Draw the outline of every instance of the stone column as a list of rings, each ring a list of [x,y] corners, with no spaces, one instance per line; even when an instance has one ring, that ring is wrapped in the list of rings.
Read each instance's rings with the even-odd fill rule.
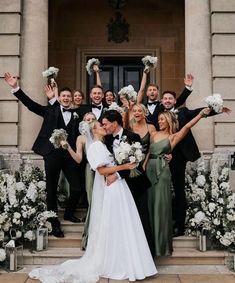
[[[212,94],[212,76],[211,53],[211,44],[210,21],[211,16],[210,11],[210,0],[185,0],[185,63],[186,73],[192,73],[195,77],[193,88],[194,90],[187,101],[187,107],[190,109],[206,106],[206,105],[203,101],[204,97]],[[194,136],[201,151],[212,151],[214,148],[214,127],[213,118],[208,118],[200,121],[193,129]]]
[[[48,60],[48,0],[28,0],[24,1],[23,10],[23,21],[21,55],[22,53],[21,64],[21,70],[20,85],[24,92],[34,100],[44,105],[47,105],[47,100],[43,92],[43,85],[46,83],[42,76],[42,71],[47,68]],[[19,113],[19,151],[26,151],[30,150],[37,135],[40,129],[42,121],[42,118],[31,112],[24,106],[20,104]]]

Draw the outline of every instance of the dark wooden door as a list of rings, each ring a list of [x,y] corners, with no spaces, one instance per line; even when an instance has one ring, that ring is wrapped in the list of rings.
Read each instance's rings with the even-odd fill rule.
[[[140,85],[144,66],[141,62],[141,58],[109,58],[99,58],[100,62],[102,62],[100,66],[101,72],[100,71],[101,80],[104,91],[109,89],[115,91],[113,92],[117,94],[120,89],[125,86],[131,84],[138,93]],[[87,77],[88,89],[89,91],[96,83],[95,75],[93,74]]]

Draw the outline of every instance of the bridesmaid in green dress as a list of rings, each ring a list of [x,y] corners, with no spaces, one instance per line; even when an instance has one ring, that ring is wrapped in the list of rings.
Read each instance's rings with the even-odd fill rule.
[[[208,108],[204,108],[197,116],[184,126],[181,130],[177,132],[178,121],[172,112],[168,111],[159,114],[158,119],[159,131],[152,132],[150,140],[151,142],[149,150],[147,166],[146,169],[147,175],[151,182],[151,186],[149,190],[148,202],[149,204],[150,224],[153,232],[155,253],[156,256],[167,256],[171,255],[173,250],[172,245],[172,229],[171,188],[170,190],[171,178],[170,171],[168,163],[164,157],[165,155],[170,153],[173,149],[185,136],[188,132],[190,128],[194,126],[202,117],[206,117],[212,111]]]

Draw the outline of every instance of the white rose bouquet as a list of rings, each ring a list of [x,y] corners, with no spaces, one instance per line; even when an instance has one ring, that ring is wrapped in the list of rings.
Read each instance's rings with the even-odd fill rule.
[[[131,100],[131,101],[135,102],[137,97],[137,93],[134,89],[132,85],[128,85],[128,86],[121,88],[121,89],[118,93],[118,95],[123,96],[125,96],[127,100]]]
[[[100,62],[99,60],[95,58],[92,58],[88,60],[86,67],[86,69],[89,75],[91,75],[94,71],[93,66],[94,68],[94,64],[95,66],[96,64],[99,69]]]
[[[55,148],[60,148],[61,146],[60,142],[62,141],[66,141],[68,136],[67,132],[65,131],[67,130],[65,130],[61,128],[62,129],[54,129],[54,130],[50,138],[49,137],[49,141],[53,144]],[[63,147],[66,149],[64,146]]]
[[[208,107],[210,107],[217,113],[221,113],[223,108],[223,100],[220,94],[214,94],[211,96],[209,96],[205,98],[205,102],[207,103]]]
[[[151,67],[152,68],[156,68],[157,66],[158,58],[156,57],[150,56],[148,55],[144,57],[143,56],[142,61],[145,66],[144,72],[148,73]]]
[[[127,140],[126,136],[124,136],[121,141],[118,147],[114,148],[114,158],[117,164],[122,164],[131,162],[132,163],[139,163],[144,159],[145,155],[142,150],[142,144],[141,146],[140,142],[134,142],[131,144],[128,143]],[[130,175],[131,179],[133,177],[139,176],[141,174],[138,170],[137,168],[131,170]]]
[[[51,86],[54,87],[52,86],[56,86],[55,78],[57,77],[59,70],[58,68],[53,67],[49,67],[48,69],[42,72],[43,77],[49,78],[48,79],[49,81]]]

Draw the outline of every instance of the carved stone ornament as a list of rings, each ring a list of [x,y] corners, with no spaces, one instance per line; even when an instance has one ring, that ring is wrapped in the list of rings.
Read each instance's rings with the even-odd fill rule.
[[[115,19],[113,18],[111,18],[109,23],[107,24],[108,32],[108,41],[112,41],[116,43],[121,43],[124,41],[129,41],[129,25],[123,17],[121,13],[119,12],[115,12]]]

